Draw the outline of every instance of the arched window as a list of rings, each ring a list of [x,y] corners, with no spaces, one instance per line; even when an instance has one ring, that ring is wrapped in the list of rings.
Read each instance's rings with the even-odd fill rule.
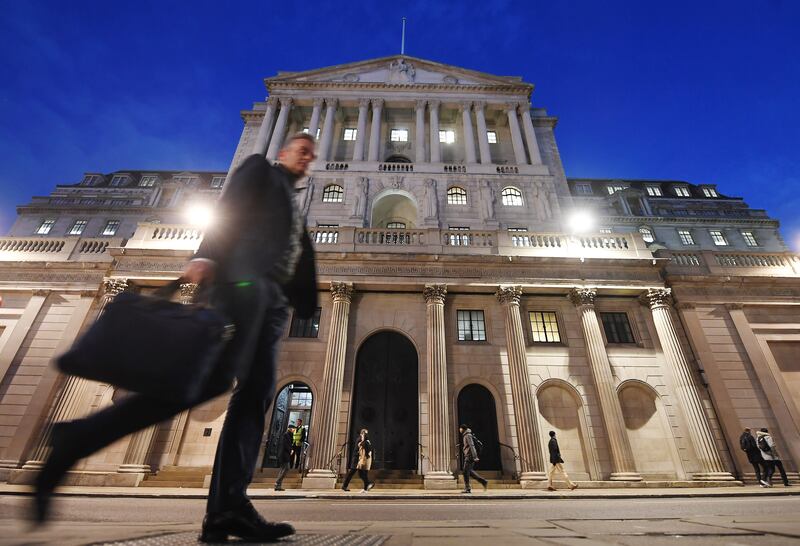
[[[643,240],[648,243],[652,243],[655,239],[654,234],[652,229],[646,226],[641,226],[638,230],[642,236]]]
[[[519,189],[509,186],[502,190],[501,195],[502,204],[505,206],[523,206],[522,194]]]
[[[406,229],[406,223],[402,222],[388,222],[386,226],[387,229]]]
[[[336,184],[332,184],[325,187],[323,191],[322,201],[328,203],[341,203],[343,200],[343,196],[344,192],[342,186]]]
[[[467,194],[466,190],[457,186],[453,186],[447,189],[447,203],[455,205],[467,205]]]

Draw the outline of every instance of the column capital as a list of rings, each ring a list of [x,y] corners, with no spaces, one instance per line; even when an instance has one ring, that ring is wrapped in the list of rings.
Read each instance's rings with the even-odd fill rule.
[[[480,110],[480,112],[484,110],[488,102],[480,100],[482,101],[473,101],[473,104],[476,112]]]
[[[338,98],[326,98],[325,101],[327,105],[329,108],[333,108],[337,107],[338,103]]]
[[[504,305],[519,305],[522,293],[521,286],[516,285],[514,286],[510,286],[501,285],[497,289],[495,294],[499,302]]]
[[[322,107],[326,99],[322,98],[315,98],[312,103],[314,107],[318,108]]]
[[[382,108],[384,104],[384,99],[380,98],[375,98],[371,99],[372,108]]]
[[[180,302],[187,305],[193,303],[196,294],[199,286],[197,283],[180,283]]]
[[[585,305],[590,306],[594,306],[597,293],[596,289],[592,288],[573,288],[570,292],[567,297],[576,306],[581,306]]]
[[[724,304],[725,308],[730,311],[733,310],[741,310],[744,308],[744,304],[737,302],[729,302]]]
[[[268,107],[273,107],[277,106],[278,101],[278,97],[274,96],[269,96],[266,102]]]
[[[352,283],[341,282],[332,280],[330,288],[334,302],[343,302],[350,303],[354,289]]]
[[[415,106],[417,110],[424,110],[426,106],[427,102],[427,100],[419,100],[415,101]]]
[[[279,100],[282,108],[287,108],[292,106],[294,98],[290,97],[280,97]]]
[[[372,99],[364,98],[363,98],[358,101],[359,108],[368,108]]]
[[[446,284],[427,284],[423,290],[423,295],[427,304],[431,304],[444,303],[445,298],[447,291]]]
[[[441,100],[428,100],[427,102],[430,110],[432,111],[436,110],[438,113],[438,109],[441,104]]]
[[[521,112],[526,112],[530,113],[530,108],[531,110],[532,104],[529,102],[520,102],[519,104],[518,102],[518,107],[523,111]]]
[[[103,282],[103,294],[110,296],[115,296],[125,291],[128,287],[128,278],[106,278]]]
[[[508,102],[503,104],[503,105],[505,109],[508,113],[516,113],[518,108],[519,104],[518,102]]]
[[[688,310],[695,309],[696,307],[695,302],[690,302],[682,301],[680,302],[676,302],[675,307],[680,310]]]
[[[466,101],[468,102],[463,102],[459,103],[459,108],[463,114],[464,111],[465,112],[470,112],[473,104],[471,101]]]
[[[651,288],[641,294],[639,299],[642,304],[654,309],[661,307],[670,307],[672,303],[672,292],[670,288]]]

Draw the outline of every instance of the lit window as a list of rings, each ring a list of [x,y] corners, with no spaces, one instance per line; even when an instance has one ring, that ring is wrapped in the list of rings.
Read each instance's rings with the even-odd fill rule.
[[[386,226],[387,229],[406,229],[406,223],[402,222],[388,222]]]
[[[522,206],[523,204],[522,194],[519,189],[510,186],[503,189],[501,193],[501,200],[503,205],[508,206]]]
[[[293,391],[291,397],[290,406],[294,408],[297,407],[311,407],[313,399],[311,392],[302,392]]]
[[[651,196],[662,196],[662,192],[660,187],[658,186],[646,186],[646,190],[648,195]]]
[[[680,229],[679,228],[678,233],[680,240],[683,245],[694,245],[695,243],[692,234],[690,230]]]
[[[81,235],[85,229],[88,223],[88,220],[77,220],[73,225],[69,231],[69,235]]]
[[[609,184],[611,185],[607,185],[607,190],[610,195],[622,190],[626,189],[626,187],[622,185],[613,185]]]
[[[461,234],[455,233],[451,233],[449,236],[449,241],[451,246],[469,246],[470,240],[470,234],[466,233]],[[449,226],[449,230],[454,231],[468,232],[471,228],[464,226]]]
[[[223,187],[225,179],[225,176],[213,176],[211,182],[210,187],[213,189],[218,189]]]
[[[176,176],[172,179],[177,183],[187,185],[193,185],[196,180],[196,178],[192,176]]]
[[[716,246],[727,246],[728,243],[722,231],[718,230],[710,230],[709,233],[713,241]]]
[[[539,343],[560,343],[560,335],[557,322],[556,313],[552,312],[530,312],[529,314],[532,336],[532,341]]]
[[[457,186],[453,186],[447,189],[447,203],[455,205],[467,205],[467,192],[462,188]]]
[[[104,229],[100,235],[107,236],[111,236],[115,235],[120,225],[120,221],[116,220],[111,220],[107,222],[107,223]]]
[[[45,235],[49,234],[55,224],[55,220],[48,219],[43,221],[37,229],[35,234]]]
[[[483,311],[461,310],[457,310],[458,334],[458,341],[486,341],[486,336],[484,316]]]
[[[496,144],[497,142],[497,133],[494,131],[487,131],[487,135],[488,143],[492,144]]]
[[[321,130],[320,128],[317,128],[315,138],[318,139],[320,138],[320,134]],[[308,134],[309,134],[309,127],[304,127],[302,131],[303,133]]]
[[[392,129],[390,135],[390,140],[393,142],[408,142],[408,130],[404,129]]]
[[[592,195],[593,193],[591,184],[585,183],[579,183],[574,185],[576,193],[583,195]]]
[[[111,182],[110,181],[110,186],[116,187],[124,185],[126,181],[127,177],[128,176],[120,175],[115,175],[114,177],[113,175]]]
[[[309,338],[318,338],[321,309],[318,307],[312,317],[308,319],[300,319],[294,313],[293,315],[289,332],[289,337]]]
[[[449,144],[453,144],[455,141],[455,130],[439,130],[439,139],[440,143]]]
[[[742,231],[741,233],[744,240],[747,246],[754,247],[758,246],[758,242],[753,232],[751,231]]]
[[[714,188],[707,187],[703,187],[702,190],[705,197],[713,198],[720,197]]]
[[[346,128],[344,129],[343,140],[346,141],[355,141],[357,138],[357,129],[353,128]]]
[[[336,244],[338,241],[338,224],[318,224],[314,242],[320,244]]]
[[[653,230],[648,227],[642,226],[638,230],[642,236],[643,240],[648,243],[655,241]]]
[[[676,195],[680,197],[690,197],[690,193],[688,187],[684,186],[675,186],[674,189]]]
[[[152,187],[155,185],[157,178],[155,175],[146,175],[141,177],[139,184],[140,187]]]
[[[600,314],[604,329],[606,339],[608,343],[635,343],[627,314],[623,312],[607,312]]]
[[[322,201],[328,203],[340,203],[343,201],[343,197],[344,191],[342,186],[333,184],[324,187]]]
[[[94,186],[95,185],[99,182],[100,176],[98,175],[86,175],[82,181],[82,185],[90,186]]]

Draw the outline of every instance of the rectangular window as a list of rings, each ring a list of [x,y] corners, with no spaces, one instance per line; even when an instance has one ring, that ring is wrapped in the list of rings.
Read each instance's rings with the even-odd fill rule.
[[[35,234],[45,235],[49,234],[55,224],[55,220],[48,219],[43,221],[37,229]]]
[[[607,190],[609,194],[613,194],[619,191],[626,189],[625,186],[619,185],[607,185]]]
[[[115,235],[120,225],[120,221],[116,220],[111,220],[107,222],[107,223],[101,235],[104,236],[111,236]]]
[[[127,177],[125,176],[120,175],[117,175],[113,176],[110,184],[111,186],[116,187],[123,185],[125,182]]]
[[[321,130],[320,128],[317,128],[315,138],[318,139],[319,139]],[[309,127],[304,127],[302,131],[303,133],[308,134],[309,134]]]
[[[390,140],[393,142],[408,142],[408,130],[404,129],[392,129],[390,135]]]
[[[224,184],[225,178],[224,176],[214,176],[212,178],[210,187],[213,189],[217,189],[222,188]]]
[[[656,186],[646,186],[647,194],[650,196],[662,196],[662,192],[660,187]]]
[[[486,337],[484,315],[483,311],[477,310],[457,310],[458,334],[458,341],[485,341]]]
[[[469,246],[470,240],[470,235],[467,233],[461,234],[455,233],[451,233],[449,238],[451,246]],[[449,230],[453,231],[457,231],[468,232],[471,228],[464,226],[449,226]]]
[[[146,175],[141,177],[139,184],[140,187],[152,187],[154,186],[157,179],[157,177],[153,175]]]
[[[557,320],[555,312],[529,312],[530,323],[531,325],[532,340],[537,343],[561,343]]]
[[[311,407],[312,403],[312,392],[295,392],[297,391],[291,393],[292,395],[290,404],[293,408],[298,407]]]
[[[690,197],[690,193],[688,187],[682,186],[675,186],[674,189],[675,194],[680,197]]]
[[[634,343],[633,335],[630,326],[627,313],[621,312],[607,312],[600,314],[607,342],[616,344],[627,343]]]
[[[455,141],[455,130],[439,130],[439,139],[440,143],[449,144],[453,144]]]
[[[691,231],[683,229],[678,229],[678,233],[680,240],[683,245],[694,245],[695,243]]]
[[[715,198],[719,196],[715,189],[713,188],[706,187],[702,188],[704,196],[711,198]]]
[[[584,195],[592,195],[593,193],[591,184],[585,183],[580,183],[575,185],[575,190],[577,194]]]
[[[344,131],[343,136],[343,140],[346,141],[355,141],[357,138],[357,129],[353,128],[345,128]]]
[[[728,243],[722,231],[718,230],[710,230],[709,233],[712,239],[713,243],[717,246],[728,246]]]
[[[313,317],[306,319],[301,319],[296,316],[296,314],[293,314],[289,333],[289,337],[302,338],[318,338],[321,308],[317,307]]]
[[[191,185],[195,182],[196,178],[191,176],[177,176],[172,179],[177,183],[185,185]]]
[[[754,247],[758,246],[758,242],[753,232],[751,231],[742,231],[741,233],[744,240],[747,246]]]
[[[81,235],[85,229],[88,223],[88,220],[77,220],[73,225],[69,231],[69,235]]]
[[[488,143],[492,144],[496,144],[498,142],[497,139],[497,133],[494,131],[487,131],[487,135]]]
[[[82,181],[82,185],[91,186],[93,186],[98,183],[100,178],[99,175],[86,175]]]

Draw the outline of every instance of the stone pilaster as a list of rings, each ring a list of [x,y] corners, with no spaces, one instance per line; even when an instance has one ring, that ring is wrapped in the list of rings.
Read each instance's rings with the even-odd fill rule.
[[[430,126],[430,163],[441,163],[441,144],[439,138],[439,111],[440,101],[428,101],[429,114],[430,118],[429,124]]]
[[[311,428],[310,449],[311,453],[310,472],[303,481],[303,488],[315,489],[322,488],[334,488],[338,473],[329,466],[337,451],[338,420],[343,384],[349,313],[353,290],[352,284],[341,282],[331,282],[333,305],[320,395],[315,403],[315,423]]]
[[[479,101],[474,103],[478,135],[478,140],[480,155],[480,160],[482,164],[491,164],[492,162],[485,118],[485,109],[486,103],[482,101]]]
[[[364,156],[368,110],[369,108],[369,99],[361,99],[359,102],[359,112],[357,126],[357,132],[354,150],[353,161],[363,161]]]
[[[418,100],[415,105],[416,109],[415,136],[415,163],[425,163],[425,113],[426,101],[422,100]]]
[[[596,290],[589,288],[574,288],[569,295],[570,301],[577,307],[583,331],[588,359],[598,396],[598,400],[610,447],[613,470],[610,479],[616,481],[641,481],[641,476],[636,472],[632,451],[626,429],[623,415],[604,341],[594,306]]]
[[[733,476],[725,470],[710,429],[691,369],[681,347],[671,314],[672,297],[670,288],[649,289],[642,296],[640,301],[651,309],[656,330],[663,353],[671,374],[678,401],[685,417],[691,440],[690,442],[701,465],[701,471],[694,474],[693,479],[703,481],[735,480]]]
[[[472,104],[468,102],[460,105],[462,116],[462,123],[464,136],[465,154],[466,163],[471,164],[476,163],[475,144],[474,133],[472,125],[471,114]]]
[[[320,98],[315,98],[313,102],[312,114],[309,125],[309,134],[313,139],[317,140],[317,133],[321,116],[322,107],[326,99]]]
[[[379,159],[381,135],[381,122],[383,103],[383,99],[372,99],[372,118],[368,156],[368,161],[378,161]]]
[[[525,337],[520,314],[520,300],[522,292],[520,286],[500,286],[496,292],[496,297],[504,309],[508,361],[520,462],[520,480],[523,488],[535,486],[533,482],[545,480],[545,475],[536,414],[534,408],[532,389],[528,367]]]
[[[523,121],[523,127],[528,147],[530,158],[530,164],[537,165],[542,163],[541,155],[538,146],[537,140],[532,122],[530,111],[531,104],[527,103],[524,103],[520,105],[521,116]]]
[[[509,103],[505,105],[512,138],[512,142],[516,163],[519,165],[523,165],[527,164],[525,152],[517,115],[517,103]]]
[[[329,160],[330,150],[334,135],[335,117],[338,103],[338,99],[332,98],[334,99],[326,99],[327,108],[326,109],[325,118],[319,145],[318,156],[321,161],[325,161]]]
[[[277,121],[270,140],[266,156],[267,160],[275,160],[283,144],[284,138],[289,116],[292,106],[293,99],[290,97],[280,97],[280,110]]]
[[[267,150],[267,146],[274,118],[277,102],[277,97],[270,97],[267,101],[267,107],[262,122],[260,126],[252,152],[254,154],[265,155]]]

